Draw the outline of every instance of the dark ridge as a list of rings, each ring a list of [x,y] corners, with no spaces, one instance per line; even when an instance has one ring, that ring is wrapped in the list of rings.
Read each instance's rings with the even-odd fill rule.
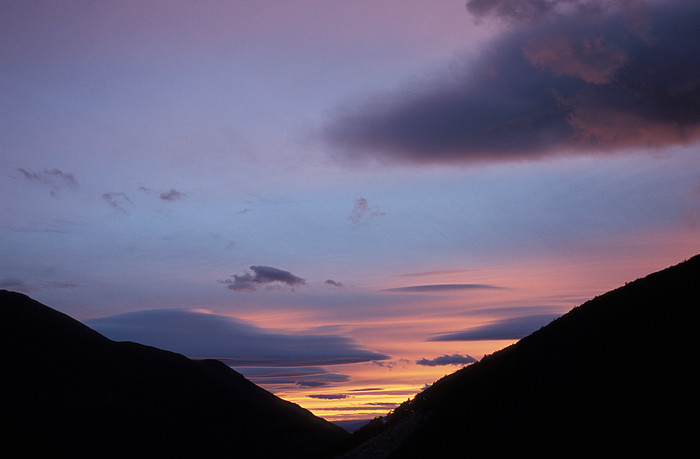
[[[313,415],[297,405],[284,401],[252,383],[223,363],[213,360],[194,361],[178,354],[130,342],[114,342],[67,316],[18,293],[0,290],[0,338],[2,353],[3,377],[1,430],[4,450],[17,452],[14,457],[232,457],[299,458],[314,457],[331,444],[348,435],[341,428]]]
[[[637,280],[585,303],[520,341],[440,380],[383,418],[378,418],[345,441],[346,448],[355,447],[342,458],[486,457],[683,457],[697,449],[694,417],[698,399],[696,317],[700,302],[700,259],[700,254],[680,264]]]

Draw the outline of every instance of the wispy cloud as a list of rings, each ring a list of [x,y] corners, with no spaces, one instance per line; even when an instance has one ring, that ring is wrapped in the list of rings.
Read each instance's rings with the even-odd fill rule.
[[[353,208],[347,219],[357,226],[366,226],[370,220],[387,215],[377,206],[369,206],[367,199],[362,197],[357,199]]]
[[[111,339],[119,341],[133,341],[180,353],[193,358],[215,358],[235,367],[265,366],[272,367],[304,367],[353,363],[386,360],[388,356],[360,348],[349,338],[339,335],[300,335],[260,328],[226,316],[182,310],[147,310],[88,320],[86,324]]]
[[[524,337],[546,325],[559,316],[558,315],[544,314],[534,315],[504,319],[482,326],[477,327],[462,331],[442,334],[430,338],[429,341],[470,341],[493,340],[516,340]]]
[[[453,270],[439,270],[419,272],[400,274],[399,277],[434,277],[452,275],[472,273],[478,270],[475,269],[457,269]]]
[[[133,205],[133,203],[125,193],[121,192],[109,192],[102,194],[102,200],[104,200],[113,208],[124,214],[129,214],[128,207]]]
[[[405,293],[425,293],[450,292],[464,290],[491,290],[504,289],[502,287],[486,284],[432,284],[428,285],[419,285],[385,289],[382,291]]]
[[[40,183],[51,188],[50,193],[52,196],[56,196],[61,188],[78,188],[78,182],[72,173],[65,172],[55,168],[51,169],[45,169],[40,172],[29,171],[23,168],[17,168],[18,172],[28,181]]]
[[[0,279],[0,288],[10,290],[26,293],[36,292],[37,291],[51,289],[70,289],[79,288],[78,284],[67,282],[45,281],[29,281],[17,278],[8,277]]]
[[[333,372],[321,367],[243,367],[237,366],[236,370],[255,383],[267,387],[278,386],[319,387],[325,387],[340,383],[347,382],[351,378],[347,375]]]
[[[311,394],[307,396],[310,398],[316,399],[333,400],[348,399],[348,395],[344,394]]]
[[[458,75],[435,78],[432,82],[382,97],[374,97],[361,106],[350,108],[326,127],[325,137],[337,146],[342,146],[350,157],[367,156],[427,163],[503,161],[538,158],[552,154],[613,151],[687,144],[700,139],[700,68],[695,63],[700,52],[700,37],[696,26],[700,21],[700,3],[693,1],[651,2],[554,0],[550,1],[473,0],[466,7],[479,18],[496,17],[510,22],[509,32],[486,48],[481,56]]]
[[[305,285],[306,281],[302,278],[298,277],[287,271],[267,266],[250,266],[253,273],[235,274],[230,279],[220,280],[218,282],[226,284],[229,289],[236,291],[256,291],[261,285],[276,286],[280,284],[285,284],[291,287],[299,285]]]
[[[344,285],[340,282],[335,281],[331,279],[329,279],[325,281],[325,284],[330,286],[337,287],[343,287]]]
[[[424,366],[431,366],[462,365],[467,365],[476,362],[476,359],[468,355],[452,354],[454,355],[445,355],[431,359],[427,359],[425,358],[417,360],[416,364]]]

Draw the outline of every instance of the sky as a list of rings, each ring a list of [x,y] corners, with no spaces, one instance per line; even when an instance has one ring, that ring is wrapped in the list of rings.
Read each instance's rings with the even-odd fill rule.
[[[536,0],[330,1],[40,1],[0,1],[0,194],[0,288],[24,293],[83,322],[112,339],[137,341],[199,358],[219,358],[259,385],[330,420],[364,419],[382,415],[435,380],[512,343],[594,296],[700,253],[700,61],[700,3],[693,1]]]

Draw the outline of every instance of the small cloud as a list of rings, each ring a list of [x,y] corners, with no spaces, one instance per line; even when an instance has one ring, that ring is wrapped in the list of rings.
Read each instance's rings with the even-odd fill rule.
[[[539,314],[535,315],[504,319],[489,324],[458,332],[448,333],[435,336],[430,338],[429,341],[470,341],[493,340],[516,340],[526,336],[546,325],[559,316],[550,314]]]
[[[376,366],[377,366],[391,370],[395,367],[400,364],[400,365],[404,366],[410,363],[409,359],[388,360],[384,359],[382,360],[373,360],[371,363]]]
[[[236,211],[236,215],[239,215],[251,212],[253,210],[250,208],[245,208],[241,210],[237,212]]]
[[[357,199],[355,205],[347,219],[357,226],[366,226],[370,220],[386,215],[386,213],[381,211],[379,207],[369,207],[367,199],[360,197],[362,198]]]
[[[468,355],[452,354],[454,355],[445,355],[431,359],[426,359],[424,358],[416,361],[416,364],[424,366],[430,366],[461,365],[467,365],[476,362],[476,359]]]
[[[316,399],[333,400],[337,400],[344,399],[348,398],[348,395],[344,394],[311,394],[307,396],[310,398]]]
[[[125,193],[121,192],[110,192],[102,194],[102,198],[113,208],[119,211],[124,214],[128,214],[127,205],[133,206],[133,203]]]
[[[340,282],[337,282],[333,280],[329,279],[325,281],[325,284],[328,285],[335,287],[341,287],[345,286]]]
[[[299,386],[306,387],[321,387],[326,386],[329,384],[327,382],[321,381],[298,381],[294,383]]]
[[[421,285],[384,289],[383,291],[391,292],[412,293],[429,293],[450,291],[496,289],[504,289],[502,287],[486,284],[433,284],[429,285]]]
[[[246,273],[240,275],[234,274],[231,279],[221,280],[218,282],[226,284],[229,289],[236,291],[256,291],[259,286],[269,284],[281,283],[293,287],[306,284],[305,280],[292,274],[290,272],[267,266],[251,266],[250,268],[254,274]]]
[[[59,189],[64,187],[73,188],[78,188],[78,183],[73,174],[56,169],[46,169],[41,172],[33,172],[22,168],[16,169],[21,173],[24,178],[30,181],[41,183],[51,187],[50,195],[54,196],[58,193]]]
[[[171,189],[170,191],[161,193],[158,197],[162,200],[169,201],[174,201],[182,199],[185,195],[185,194],[175,189]]]

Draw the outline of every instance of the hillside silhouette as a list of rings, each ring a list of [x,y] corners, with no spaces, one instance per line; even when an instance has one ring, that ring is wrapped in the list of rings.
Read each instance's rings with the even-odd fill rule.
[[[697,310],[700,306],[700,254],[685,262],[635,281],[587,302],[518,342],[440,380],[383,418],[378,418],[357,432],[344,445],[355,447],[342,458],[485,457],[686,457],[696,450],[695,408],[698,401],[696,322]]]
[[[222,457],[301,458],[314,457],[330,444],[348,435],[342,429],[289,402],[284,401],[252,383],[223,363],[213,360],[191,360],[178,354],[130,342],[113,342],[77,321],[21,294],[2,290],[0,294],[0,341],[2,345],[3,384],[1,433],[4,451],[16,451],[13,457]]]

